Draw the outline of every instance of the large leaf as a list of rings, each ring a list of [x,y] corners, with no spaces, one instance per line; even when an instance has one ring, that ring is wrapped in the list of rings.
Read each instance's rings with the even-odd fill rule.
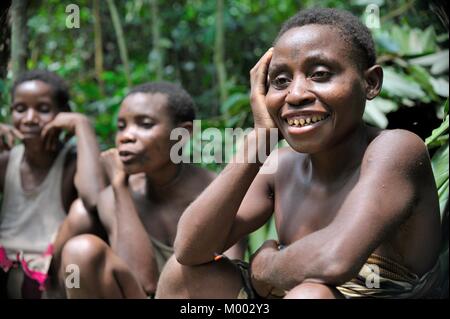
[[[267,241],[267,232],[266,228],[267,226],[266,225],[251,233],[249,236],[249,247],[250,254],[252,254],[263,244],[266,239]]]
[[[278,236],[275,223],[275,219],[273,215],[267,222],[266,224],[254,232],[249,235],[249,250],[250,254],[253,254],[264,242],[265,241],[270,239],[277,240],[278,240]]]
[[[449,146],[448,142],[443,146],[436,152],[431,161],[434,174],[437,187],[438,189],[442,188],[446,183],[448,188],[449,170]]]
[[[433,130],[432,134],[425,140],[426,145],[428,146],[432,145],[432,143],[448,131],[449,127],[449,116],[447,113],[447,115],[444,122],[437,128]],[[448,103],[448,99],[446,103],[447,105]]]
[[[221,107],[221,111],[223,114],[228,113],[232,115],[234,115],[240,111],[244,108],[244,107],[249,109],[247,110],[250,111],[250,105],[249,98],[248,94],[240,93],[236,93],[228,97],[228,98],[223,104]]]
[[[444,212],[444,208],[448,200],[449,190],[449,143],[448,139],[449,135],[448,133],[449,123],[449,115],[447,114],[444,122],[437,129],[433,130],[432,135],[426,139],[425,144],[430,148],[434,145],[437,140],[442,139],[446,140],[445,144],[440,147],[436,152],[433,157],[431,161],[433,172],[438,190],[440,210],[442,215]],[[448,112],[448,99],[444,105],[444,109]]]
[[[430,81],[433,88],[436,93],[437,94],[443,97],[449,97],[449,82],[443,78],[437,78],[439,79],[431,78],[430,77]]]
[[[414,99],[418,99],[422,98],[426,96],[420,85],[409,77],[405,75],[400,73],[391,67],[385,67],[384,70],[383,89],[389,96],[405,98]]]
[[[430,53],[436,51],[436,35],[433,27],[431,26],[423,30],[412,28],[406,25],[399,26],[395,25],[388,31],[382,31],[375,34],[375,38],[378,44],[380,44],[385,50],[404,56],[415,56]]]
[[[427,69],[419,65],[410,64],[407,69],[410,75],[422,88],[431,99],[432,100],[437,101],[441,99],[436,95],[443,95],[438,93],[438,89],[441,93],[442,90],[440,86],[436,87],[432,84],[433,78],[430,74]]]
[[[398,109],[398,105],[394,102],[390,100],[385,99],[378,97],[373,100],[367,102],[363,118],[367,123],[371,124],[380,128],[386,128],[388,124],[388,120],[386,116],[387,113],[395,111]]]
[[[449,67],[449,50],[444,50],[435,53],[408,60],[410,63],[423,66],[430,66],[432,70],[430,70],[432,74],[440,74],[446,71],[448,71]]]
[[[441,219],[443,216],[443,215],[445,212],[444,210],[448,200],[449,194],[449,180],[447,179],[443,185],[438,189],[439,203],[441,215]],[[448,157],[447,159],[447,166],[448,164]]]

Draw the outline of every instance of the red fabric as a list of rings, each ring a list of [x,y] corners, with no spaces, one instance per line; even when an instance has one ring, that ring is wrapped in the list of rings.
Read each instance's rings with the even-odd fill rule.
[[[8,258],[5,250],[3,246],[0,245],[0,267],[4,270],[2,271],[7,272],[14,264],[14,262],[9,259]]]
[[[31,270],[28,265],[27,261],[22,257],[20,257],[20,253],[17,253],[16,261],[11,261],[7,256],[5,249],[0,244],[0,266],[4,272],[8,272],[11,267],[15,267],[18,264],[20,264],[26,276],[39,284],[38,288],[41,292],[45,290],[45,283],[48,277],[48,273],[43,273],[35,270]],[[51,243],[45,252],[44,252],[43,256],[52,256],[54,247]]]

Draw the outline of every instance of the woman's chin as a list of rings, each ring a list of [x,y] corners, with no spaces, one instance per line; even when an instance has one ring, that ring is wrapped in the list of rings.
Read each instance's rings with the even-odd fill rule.
[[[295,151],[299,153],[310,154],[312,154],[320,152],[323,150],[323,145],[316,143],[299,142],[295,141],[286,140],[290,147]]]
[[[23,134],[22,142],[25,144],[43,144],[44,142],[40,135],[30,134]]]
[[[144,168],[140,165],[134,164],[134,163],[132,164],[123,164],[123,168],[126,174],[127,173],[128,175],[139,174],[137,173],[142,173],[144,172]]]

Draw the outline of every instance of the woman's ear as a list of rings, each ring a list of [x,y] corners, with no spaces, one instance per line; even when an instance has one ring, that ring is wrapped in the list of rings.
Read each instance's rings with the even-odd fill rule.
[[[379,65],[374,65],[365,71],[364,75],[366,84],[366,99],[371,100],[375,98],[380,92],[382,87],[383,79],[383,70],[381,66]]]
[[[176,141],[173,142],[176,143],[183,141],[183,145],[184,144],[191,138],[193,130],[193,122],[191,121],[184,121],[186,122],[181,122],[176,124],[175,127],[177,129],[183,129],[179,133],[178,137]]]
[[[182,122],[177,125],[177,127],[181,127],[184,128],[189,131],[189,134],[192,134],[193,128],[193,122],[191,121],[184,121],[186,122]]]

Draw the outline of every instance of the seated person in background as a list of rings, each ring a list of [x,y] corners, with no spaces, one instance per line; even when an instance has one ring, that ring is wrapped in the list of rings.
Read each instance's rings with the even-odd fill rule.
[[[251,100],[255,129],[248,135],[237,155],[244,153],[252,160],[256,159],[258,151],[270,153],[266,131],[276,128],[290,146],[275,150],[264,164],[260,159],[243,163],[230,163],[205,191],[192,203],[181,217],[174,245],[175,257],[170,259],[161,275],[156,298],[224,298],[273,297],[298,298],[387,297],[404,298],[429,296],[437,278],[439,246],[441,237],[438,198],[427,148],[419,137],[405,130],[383,130],[367,126],[362,119],[366,101],[375,98],[382,88],[383,70],[376,62],[374,44],[369,30],[348,12],[324,8],[301,11],[285,23],[273,45],[251,71]],[[261,227],[274,213],[279,242],[271,240],[264,243],[252,257],[249,270],[243,263],[236,264],[224,259],[214,262],[215,256],[236,243],[239,239]],[[278,157],[276,173],[259,173],[260,169]]]
[[[70,112],[68,90],[63,80],[53,72],[35,70],[21,74],[12,87],[12,115],[13,127],[6,124],[0,124],[0,192],[3,196],[0,214],[0,256],[2,291],[7,298],[33,298],[48,297],[47,291],[41,294],[49,285],[48,276],[53,280],[56,276],[55,260],[51,257],[60,247],[54,246],[54,240],[73,201],[79,196],[89,211],[97,205],[97,196],[103,187],[101,167],[99,161],[99,150],[94,132],[88,119],[82,114]],[[69,143],[60,139],[61,130],[76,136],[76,149]],[[14,139],[19,139],[22,143],[14,146]],[[69,232],[62,236],[70,237]]]
[[[173,84],[163,82],[143,84],[131,90],[122,102],[118,117],[116,141],[117,149],[112,149],[102,153],[102,160],[111,184],[101,193],[98,206],[99,217],[108,234],[108,243],[93,235],[82,235],[71,239],[65,246],[62,253],[63,268],[71,263],[80,267],[80,288],[66,289],[68,298],[144,298],[155,293],[159,273],[167,260],[173,253],[172,247],[179,218],[188,205],[197,197],[214,178],[216,174],[189,164],[175,164],[170,157],[170,149],[177,141],[170,141],[170,132],[177,127],[182,127],[191,131],[195,116],[193,100],[185,90]],[[230,257],[243,258],[243,249],[235,246],[235,250]]]

